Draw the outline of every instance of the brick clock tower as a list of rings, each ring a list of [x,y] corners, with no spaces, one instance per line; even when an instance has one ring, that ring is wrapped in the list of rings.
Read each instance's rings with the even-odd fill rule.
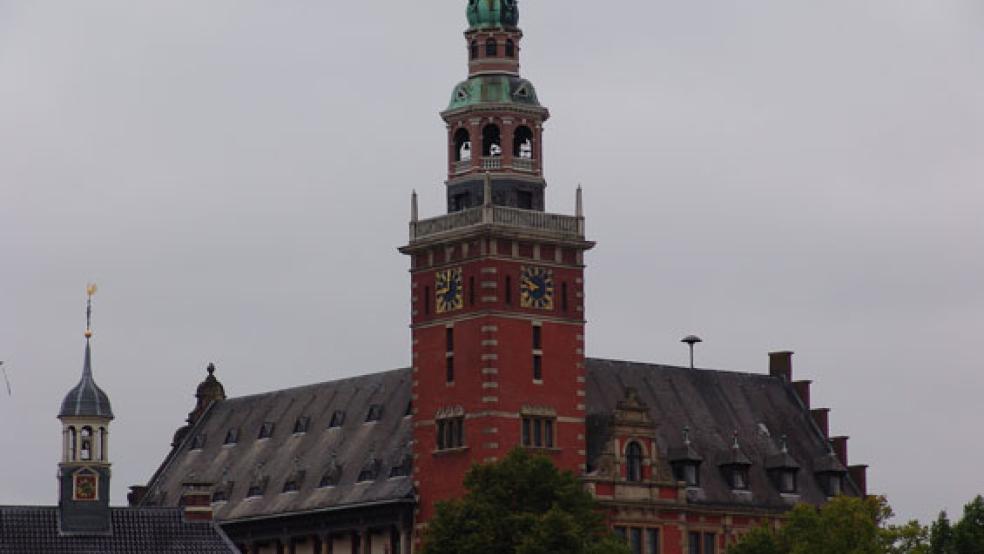
[[[441,114],[448,128],[447,215],[420,220],[414,193],[409,244],[400,249],[411,261],[413,401],[414,433],[414,482],[419,495],[417,521],[419,530],[434,513],[435,502],[463,494],[463,477],[472,464],[502,459],[511,450],[519,446],[549,456],[560,468],[582,473],[585,462],[584,252],[595,244],[586,240],[580,189],[575,216],[545,213],[542,144],[543,125],[550,113],[539,102],[532,84],[519,76],[520,32],[516,0],[468,0],[466,50],[469,60],[469,79],[455,86],[449,107]]]

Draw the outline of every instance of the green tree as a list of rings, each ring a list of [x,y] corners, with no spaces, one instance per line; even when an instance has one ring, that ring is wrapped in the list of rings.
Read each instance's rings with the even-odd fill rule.
[[[424,554],[554,554],[560,552],[572,554],[629,554],[627,546],[608,531],[596,502],[572,473],[558,471],[550,460],[542,456],[534,456],[521,449],[516,449],[500,462],[473,466],[463,481],[468,493],[461,499],[438,503],[436,516],[430,521],[425,537]]]
[[[930,554],[955,554],[955,545],[952,527],[945,511],[942,511],[935,522],[931,525],[929,549]]]
[[[915,521],[900,527],[890,527],[885,524],[892,516],[892,511],[883,497],[871,497],[864,499],[842,496],[830,501],[820,509],[804,504],[796,506],[789,514],[783,528],[776,534],[765,528],[758,529],[745,536],[739,544],[729,550],[730,554],[924,554],[926,530]]]
[[[979,554],[984,553],[984,497],[978,496],[965,506],[962,518],[953,528],[953,542],[956,554]]]

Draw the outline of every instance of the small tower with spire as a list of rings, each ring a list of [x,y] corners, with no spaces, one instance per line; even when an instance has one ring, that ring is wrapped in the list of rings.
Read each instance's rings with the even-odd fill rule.
[[[109,424],[114,418],[108,396],[96,384],[93,377],[91,357],[91,339],[93,334],[91,325],[92,297],[96,291],[95,285],[88,285],[87,292],[85,343],[84,359],[81,381],[64,397],[58,417],[62,424],[63,440],[63,452],[58,474],[60,491],[59,508],[60,531],[65,534],[106,534],[111,532],[109,503],[110,487],[109,436]]]

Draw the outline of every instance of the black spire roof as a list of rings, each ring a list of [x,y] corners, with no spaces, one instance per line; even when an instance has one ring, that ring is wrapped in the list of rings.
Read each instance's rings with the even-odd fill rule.
[[[58,417],[95,417],[113,419],[113,414],[108,396],[96,384],[92,376],[90,340],[87,336],[85,350],[83,372],[80,382],[67,394],[63,401]]]

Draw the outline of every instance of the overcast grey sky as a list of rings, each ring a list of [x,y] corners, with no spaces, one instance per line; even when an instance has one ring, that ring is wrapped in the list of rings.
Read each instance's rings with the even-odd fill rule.
[[[406,238],[410,190],[418,189],[424,216],[441,212],[446,148],[439,112],[466,71],[464,0],[414,2],[313,0],[0,0],[0,360],[7,360],[13,395],[0,388],[0,503],[55,504],[60,431],[55,415],[64,393],[76,383],[81,369],[84,285],[96,281],[94,375],[113,400],[112,451],[114,500],[123,504],[127,486],[146,481],[167,452],[172,435],[194,405],[193,392],[211,360],[231,396],[407,366],[409,356],[408,262],[395,250]],[[984,317],[984,3],[979,0],[631,0],[620,2],[529,0],[522,2],[523,70],[553,114],[545,139],[549,211],[572,212],[576,184],[584,183],[589,235],[600,243],[588,257],[588,354],[684,365],[686,333],[706,338],[696,355],[700,366],[764,373],[770,349],[795,349],[795,377],[814,379],[814,405],[830,407],[833,433],[850,435],[851,462],[871,464],[870,489],[887,495],[900,516],[930,519],[941,508],[958,511],[982,486],[981,406]]]

